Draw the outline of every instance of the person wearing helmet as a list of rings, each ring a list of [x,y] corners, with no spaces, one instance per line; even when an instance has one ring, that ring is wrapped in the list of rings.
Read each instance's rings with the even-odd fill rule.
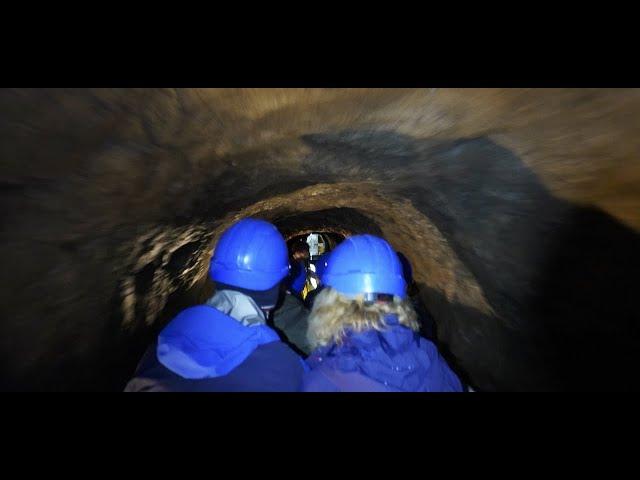
[[[307,360],[310,370],[304,376],[303,391],[339,392],[344,391],[406,392],[462,392],[463,388],[461,382],[442,357],[433,343],[419,335],[416,314],[406,294],[407,287],[398,255],[384,239],[370,235],[357,235],[346,239],[331,252],[321,279],[325,287],[316,298],[310,315],[308,337],[314,350]]]
[[[277,303],[282,280],[288,275],[289,267],[286,243],[276,227],[265,221],[249,218],[239,221],[226,230],[219,239],[210,263],[209,275],[215,284],[216,292],[205,304],[183,310],[161,331],[155,344],[151,346],[141,361],[134,377],[128,384],[124,391],[298,391],[306,366],[301,358],[279,339],[278,334],[267,325],[267,316]]]
[[[287,290],[294,295],[302,299],[305,297],[303,297],[308,277],[308,270],[309,252],[308,245],[303,242],[297,242],[292,247],[290,260],[291,266],[291,271],[288,279],[286,283]]]
[[[309,311],[303,301],[303,294],[307,285],[308,272],[305,261],[308,256],[308,246],[301,243],[293,246],[291,258],[291,271],[284,283],[285,290],[280,303],[273,312],[273,325],[284,337],[290,346],[296,351],[305,356],[310,353],[310,346],[307,340],[307,332]]]
[[[287,289],[284,294],[280,303],[273,312],[273,325],[281,333],[288,344],[297,352],[305,357],[311,352],[311,348],[307,338],[308,320],[309,310],[298,296]]]
[[[312,305],[313,300],[322,287],[321,283],[302,298],[302,292],[307,288],[308,280],[311,275],[319,281],[319,277],[325,266],[327,254],[322,254],[314,262],[315,271],[308,271],[302,262],[296,268],[295,255],[292,259],[292,265],[291,274],[286,283],[287,288],[281,303],[273,313],[274,326],[282,333],[294,350],[305,356],[309,355],[311,348],[307,336],[308,326],[309,306]]]
[[[316,288],[307,294],[305,298],[305,303],[307,308],[311,309],[315,300],[316,296],[323,290],[323,285],[321,279],[323,273],[326,268],[329,252],[324,253],[317,258],[314,263],[315,270],[314,274],[318,280],[318,284]]]

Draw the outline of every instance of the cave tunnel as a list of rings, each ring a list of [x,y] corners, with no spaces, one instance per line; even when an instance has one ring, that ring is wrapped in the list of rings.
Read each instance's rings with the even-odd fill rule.
[[[640,359],[639,313],[635,304],[640,255],[640,89],[136,89],[0,89],[0,147],[2,151],[2,274],[1,389],[13,391],[121,391],[149,342],[178,311],[203,301],[213,292],[206,270],[220,232],[237,220],[249,216],[272,221],[287,240],[320,231],[335,240],[364,232],[382,236],[411,261],[419,296],[437,324],[437,344],[458,372],[478,391],[636,390],[635,371]]]

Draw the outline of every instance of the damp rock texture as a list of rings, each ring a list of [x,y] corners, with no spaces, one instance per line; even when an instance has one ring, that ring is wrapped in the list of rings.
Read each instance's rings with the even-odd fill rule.
[[[273,221],[288,239],[315,230],[347,235],[366,232],[383,236],[411,260],[422,300],[436,320],[439,347],[467,382],[480,390],[638,390],[635,372],[640,360],[639,313],[635,303],[640,267],[640,89],[441,89],[0,89],[0,238],[1,256],[0,388],[4,390],[121,390],[148,342],[179,308],[202,301],[212,289],[206,273],[212,249],[222,230],[240,217],[253,216]]]

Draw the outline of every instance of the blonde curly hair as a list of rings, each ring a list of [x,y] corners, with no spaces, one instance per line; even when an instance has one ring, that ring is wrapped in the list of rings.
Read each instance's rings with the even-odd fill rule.
[[[336,290],[330,287],[326,287],[315,298],[313,307],[309,317],[309,325],[307,336],[312,348],[328,345],[333,342],[341,343],[347,330],[358,332],[373,329],[380,331],[388,327],[384,317],[389,314],[397,315],[399,323],[415,331],[419,331],[419,325],[416,313],[409,300],[394,296],[392,301],[381,303],[365,303],[363,295],[359,295],[354,298],[350,298],[341,294]]]

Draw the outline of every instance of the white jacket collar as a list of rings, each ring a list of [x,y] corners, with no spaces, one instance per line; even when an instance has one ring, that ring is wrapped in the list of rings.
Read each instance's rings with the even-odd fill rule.
[[[207,305],[211,306],[237,320],[246,326],[266,325],[266,320],[264,314],[252,298],[239,292],[232,290],[219,290],[207,301]]]

